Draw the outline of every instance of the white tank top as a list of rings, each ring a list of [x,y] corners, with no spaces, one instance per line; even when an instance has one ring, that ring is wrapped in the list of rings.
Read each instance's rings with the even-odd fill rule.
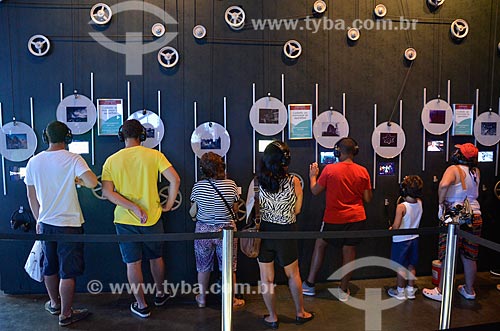
[[[419,226],[423,211],[422,203],[420,199],[416,201],[418,202],[414,203],[403,202],[403,204],[406,208],[406,212],[402,219],[399,229],[411,229],[418,228]],[[419,237],[419,234],[410,234],[412,235],[407,235],[393,236],[393,242],[401,242],[411,240]]]
[[[479,204],[477,200],[479,193],[479,181],[476,177],[475,174],[471,174],[468,167],[463,165],[457,165],[465,174],[464,182],[466,187],[465,191],[462,186],[461,182],[451,185],[448,189],[445,196],[445,201],[452,206],[458,204],[462,204],[467,197],[474,213],[480,215],[481,213]]]

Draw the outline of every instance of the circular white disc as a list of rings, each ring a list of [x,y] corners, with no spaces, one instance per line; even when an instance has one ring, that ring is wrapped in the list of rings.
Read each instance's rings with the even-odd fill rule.
[[[256,101],[250,110],[249,117],[252,127],[259,133],[266,136],[272,136],[277,134],[283,130],[287,123],[287,110],[284,104],[276,98],[272,97],[263,97]]]
[[[160,144],[164,136],[164,125],[160,117],[156,114],[149,110],[146,109],[137,111],[130,115],[129,119],[136,119],[145,127],[147,135],[147,139],[141,144],[144,146],[150,148],[154,148]]]
[[[453,120],[453,112],[451,106],[445,101],[441,99],[435,99],[428,102],[424,107],[422,111],[421,118],[422,123],[425,129],[430,133],[436,135],[440,135],[444,133],[449,130],[452,124]]]
[[[104,3],[97,3],[91,8],[90,13],[91,20],[95,23],[99,25],[103,25],[109,23],[112,17],[112,11],[109,5],[108,5]]]
[[[23,122],[15,121],[17,122],[11,122],[4,125],[0,133],[0,153],[8,160],[18,162],[26,160],[34,155],[37,145],[37,138],[32,128]]]
[[[191,139],[191,146],[194,153],[200,158],[204,154],[208,152],[212,152],[224,157],[230,148],[230,136],[226,129],[220,124],[213,122],[206,122],[197,127],[192,134]]]
[[[360,31],[356,28],[350,28],[347,33],[348,38],[352,41],[357,41],[360,37]]]
[[[327,8],[325,1],[321,0],[317,0],[316,2],[315,0],[313,7],[315,12],[319,14],[321,14],[325,12]]]
[[[389,122],[385,122],[376,127],[372,135],[372,147],[380,157],[391,159],[399,155],[404,148],[406,141],[405,133],[399,125],[393,122],[389,126]]]
[[[302,51],[302,47],[300,43],[296,40],[289,40],[284,44],[283,49],[285,56],[286,56],[291,59],[295,59],[299,57],[301,55]]]
[[[58,105],[56,114],[57,120],[66,124],[71,130],[74,135],[83,134],[91,130],[96,122],[97,117],[96,108],[92,101],[84,95],[74,94],[63,99]]]
[[[411,61],[415,60],[417,56],[417,52],[416,51],[414,48],[407,48],[404,53],[405,58],[409,61]]]
[[[225,20],[228,25],[233,29],[235,30],[239,30],[243,28],[245,23],[245,17],[246,19],[245,11],[239,6],[231,6],[226,9],[225,14]]]
[[[385,17],[387,13],[387,9],[385,5],[381,4],[379,4],[375,7],[374,11],[375,15],[379,18],[381,18]]]
[[[313,127],[313,133],[316,140],[320,145],[326,148],[333,148],[340,139],[349,135],[349,125],[346,118],[343,115],[343,114],[337,111],[328,110],[320,113],[314,122]]]
[[[152,32],[153,36],[158,37],[160,37],[164,35],[166,30],[165,26],[161,23],[155,23],[152,27]]]
[[[179,59],[179,55],[178,51],[174,48],[170,46],[165,46],[159,50],[157,57],[158,61],[163,67],[167,68],[171,68],[175,66],[178,63]]]
[[[481,145],[486,146],[492,146],[496,144],[500,141],[500,117],[497,113],[489,112],[484,112],[478,116],[474,124],[474,135],[476,139]]]
[[[201,39],[205,37],[207,32],[205,27],[202,25],[196,25],[193,29],[193,36],[197,39]]]

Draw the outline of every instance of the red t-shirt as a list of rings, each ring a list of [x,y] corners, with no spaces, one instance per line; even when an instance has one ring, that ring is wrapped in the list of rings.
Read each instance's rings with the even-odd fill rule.
[[[355,163],[340,162],[335,164],[330,164],[325,167],[320,176],[317,183],[326,188],[326,206],[323,219],[324,223],[337,224],[341,224],[358,222],[366,219],[365,209],[363,203],[363,192],[371,189],[370,177],[366,168]]]

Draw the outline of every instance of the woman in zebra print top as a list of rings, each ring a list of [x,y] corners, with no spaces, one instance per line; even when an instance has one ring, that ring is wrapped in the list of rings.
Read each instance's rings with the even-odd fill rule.
[[[296,177],[289,175],[288,168],[290,161],[290,152],[288,147],[284,142],[274,141],[266,147],[260,164],[258,176],[259,186],[259,205],[261,217],[261,231],[295,231],[296,215],[301,211],[303,194],[300,182]],[[315,315],[305,311],[304,306],[298,260],[297,240],[284,240],[262,239],[258,260],[261,278],[263,298],[269,313],[264,318],[263,323],[267,326],[274,329],[278,328],[279,324],[276,308],[276,300],[274,290],[274,261],[284,268],[296,310],[296,323],[301,324],[311,320]]]

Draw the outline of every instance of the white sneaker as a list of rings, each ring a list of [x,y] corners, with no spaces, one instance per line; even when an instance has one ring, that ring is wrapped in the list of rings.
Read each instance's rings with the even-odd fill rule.
[[[338,297],[339,301],[344,302],[348,301],[350,295],[350,291],[348,288],[347,292],[344,292],[339,286],[338,291]]]
[[[442,300],[442,292],[441,294],[437,287],[436,287],[433,289],[424,288],[422,291],[422,294],[426,297],[433,300],[441,302]]]
[[[471,294],[468,293],[465,288],[465,285],[459,285],[457,289],[458,291],[465,299],[470,300],[475,300],[476,296],[476,293],[474,292]]]
[[[405,292],[403,291],[400,292],[396,289],[398,288],[392,288],[392,287],[388,289],[387,292],[388,295],[399,300],[404,300],[406,299]]]
[[[306,282],[304,280],[302,283],[302,287],[303,295],[310,296],[315,296],[315,287],[313,286],[308,286]]]
[[[406,286],[405,291],[407,299],[413,300],[417,297],[415,295],[418,290],[418,288],[414,287],[413,288],[411,291],[408,286],[407,288]]]

